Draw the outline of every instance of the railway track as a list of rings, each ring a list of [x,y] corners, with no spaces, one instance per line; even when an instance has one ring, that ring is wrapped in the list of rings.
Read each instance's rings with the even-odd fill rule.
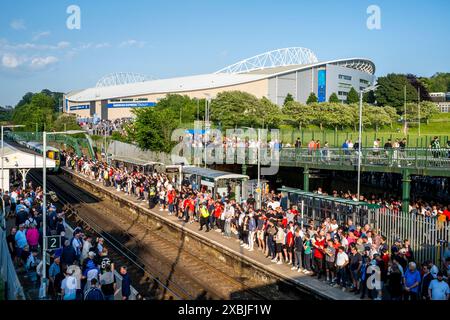
[[[258,288],[258,284],[249,279],[242,279],[233,268],[224,264],[213,266],[206,256],[200,252],[190,252],[184,236],[174,240],[166,234],[146,225],[144,219],[149,218],[142,216],[132,218],[121,208],[93,196],[77,186],[65,176],[47,175],[47,190],[56,192],[62,203],[70,205],[75,209],[67,218],[73,223],[82,223],[83,227],[103,237],[114,253],[114,260],[121,261],[128,260],[127,264],[132,264],[133,270],[129,274],[136,273],[133,283],[144,284],[139,288],[134,285],[139,292],[148,298],[169,299],[229,299],[264,300],[268,298],[253,288]],[[30,176],[36,183],[41,184],[42,180],[34,171]],[[283,299],[290,298],[280,293],[280,297],[269,297],[273,299]]]

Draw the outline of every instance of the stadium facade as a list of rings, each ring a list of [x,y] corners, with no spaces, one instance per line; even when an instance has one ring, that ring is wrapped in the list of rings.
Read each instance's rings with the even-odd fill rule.
[[[131,109],[136,108],[151,107],[156,105],[160,99],[171,93],[187,95],[193,98],[214,98],[219,92],[237,90],[247,92],[259,98],[266,97],[275,103],[281,106],[286,96],[291,93],[295,101],[305,103],[312,91],[318,98],[319,102],[327,101],[332,93],[337,93],[339,100],[345,100],[348,93],[352,87],[359,91],[375,83],[375,66],[373,62],[364,58],[351,58],[320,62],[310,49],[295,47],[275,50],[246,59],[211,74],[198,75],[158,80],[149,80],[142,76],[131,74],[114,74],[101,79],[95,87],[67,93],[64,100],[64,112],[76,114],[80,117],[98,117],[111,120],[126,117],[132,117]]]

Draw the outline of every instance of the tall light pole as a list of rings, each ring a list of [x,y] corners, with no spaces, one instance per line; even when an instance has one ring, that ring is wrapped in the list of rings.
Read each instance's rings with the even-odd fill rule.
[[[9,125],[3,126],[2,124],[1,129],[1,182],[2,188],[1,186],[2,192],[2,210],[3,222],[3,226],[6,230],[6,216],[5,205],[3,195],[5,193],[4,178],[4,157],[5,159],[4,152],[4,128],[9,128],[26,127],[23,125]]]
[[[54,132],[43,132],[43,155],[42,153],[43,161],[43,206],[42,210],[43,214],[43,245],[42,260],[43,264],[42,279],[41,285],[43,297],[44,298],[46,297],[47,287],[46,261],[47,255],[47,238],[46,240],[47,232],[46,233],[47,225],[47,210],[46,206],[47,204],[46,172],[47,166],[46,167],[47,153],[46,151],[47,147],[47,135],[66,134],[72,135],[70,134],[86,133],[81,130],[70,130],[72,131]]]
[[[418,131],[420,137],[421,135],[421,113],[420,96],[420,87],[418,87],[418,123],[419,121],[418,126]]]
[[[358,167],[357,188],[357,199],[359,202],[360,196],[361,174],[361,157],[362,149],[361,151],[362,137],[362,125],[363,97],[364,93],[375,90],[378,86],[370,86],[362,90],[360,90],[360,94],[359,115],[359,127],[358,148]]]
[[[257,186],[259,193],[258,191],[257,197],[258,195],[257,209],[261,209],[262,194],[261,181],[260,177],[261,173],[261,168],[260,164],[261,164],[260,160],[261,152],[261,143],[260,128],[258,128],[258,137],[257,148],[258,146],[257,153],[258,160],[257,167]]]
[[[404,87],[404,133],[406,136],[408,128],[407,125],[407,107],[406,90],[406,84]]]
[[[204,159],[205,163],[204,166],[206,169],[207,165],[207,132],[209,128],[209,107],[211,99],[211,95],[208,93],[203,94],[208,98],[206,99],[205,100],[205,121],[204,144]]]

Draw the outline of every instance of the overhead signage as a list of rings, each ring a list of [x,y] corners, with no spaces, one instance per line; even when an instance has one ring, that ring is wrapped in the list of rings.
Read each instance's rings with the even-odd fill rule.
[[[126,108],[145,107],[152,107],[156,105],[156,103],[154,102],[121,102],[119,103],[111,103],[107,104],[107,107],[110,108]]]
[[[76,106],[71,106],[70,109],[71,111],[78,110],[82,110],[89,109],[90,107],[90,105],[78,105]]]

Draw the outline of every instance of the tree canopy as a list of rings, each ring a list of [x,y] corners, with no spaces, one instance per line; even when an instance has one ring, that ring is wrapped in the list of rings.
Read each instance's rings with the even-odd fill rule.
[[[306,104],[308,104],[317,103],[318,101],[318,99],[315,93],[313,92],[311,92],[307,100]]]
[[[347,100],[346,101],[348,104],[359,103],[359,95],[357,91],[352,87],[349,92],[347,96]]]
[[[405,99],[404,98],[404,89],[406,85],[406,102],[417,102],[417,92],[415,88],[410,83],[405,75],[393,74],[389,74],[385,77],[378,78],[378,87],[376,90],[375,95],[378,106],[391,106],[397,109],[397,113],[402,113]]]
[[[177,124],[178,116],[175,111],[169,108],[135,108],[132,112],[136,115],[136,119],[132,127],[128,128],[126,132],[130,135],[130,139],[134,140],[141,149],[146,150],[170,152],[175,143],[171,141],[171,132],[177,128]]]
[[[336,93],[332,93],[329,98],[329,102],[332,103],[339,103],[340,101]]]

